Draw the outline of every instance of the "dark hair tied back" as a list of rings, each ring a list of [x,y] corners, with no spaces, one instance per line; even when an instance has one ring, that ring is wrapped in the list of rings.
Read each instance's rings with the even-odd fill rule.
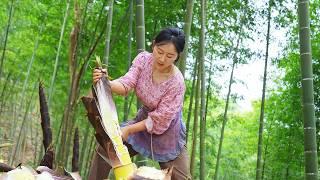
[[[164,44],[169,42],[173,43],[176,49],[178,54],[182,52],[184,48],[185,42],[185,36],[182,30],[181,30],[177,28],[166,28],[162,30],[161,30],[157,36],[155,37],[154,42],[155,40],[155,45],[160,44]]]

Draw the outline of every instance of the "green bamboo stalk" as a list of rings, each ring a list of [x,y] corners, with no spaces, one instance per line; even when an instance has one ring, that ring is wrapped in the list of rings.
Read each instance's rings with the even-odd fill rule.
[[[213,72],[213,58],[211,57],[209,72],[209,76],[207,90],[206,100],[205,115],[205,122],[208,122],[206,121],[207,119],[207,115],[208,107],[211,96],[211,84]]]
[[[197,72],[197,62],[198,58],[197,58],[195,63],[194,66],[193,73],[192,78],[193,76],[192,82],[192,86],[191,90],[189,106],[188,111],[186,127],[186,143],[188,143],[188,139],[190,126],[191,117],[193,105],[194,101],[193,102],[195,92],[195,88]]]
[[[145,51],[145,27],[144,10],[144,0],[136,0],[136,33],[137,51],[139,53]],[[137,98],[137,109],[139,109],[141,105]]]
[[[107,23],[106,32],[106,39],[104,53],[104,64],[108,65],[109,61],[110,42],[110,38],[112,30],[112,26],[113,10],[113,1],[115,0],[109,0],[108,8],[109,6],[108,13]]]
[[[304,123],[304,141],[305,169],[305,179],[310,180],[318,180],[318,165],[317,150],[316,137],[315,114],[313,82],[312,57],[311,47],[310,34],[309,2],[308,0],[298,0],[298,8],[299,30],[300,51],[301,69],[301,73],[302,77],[301,81],[302,85],[302,108]]]
[[[33,99],[33,94],[35,93],[33,93],[36,86],[36,83],[32,91],[31,96],[28,102],[27,101],[27,106],[24,114],[21,126],[19,132],[18,139],[16,143],[16,145],[14,149],[14,151],[12,151],[12,154],[10,158],[9,164],[12,165],[14,160],[13,158],[17,156],[16,155],[19,149],[20,145],[21,141],[20,143],[22,137],[22,133],[24,130],[25,125],[26,121],[29,111],[29,109],[31,105],[31,103]]]
[[[45,23],[45,20],[41,25],[39,29],[39,32],[35,41],[34,47],[33,51],[32,56],[28,64],[29,64],[25,80],[24,81],[21,94],[21,100],[23,100],[25,95],[28,84],[28,79],[29,81],[30,74],[35,57],[38,47],[39,43],[40,35],[41,37],[42,33]],[[22,109],[22,107],[21,105],[19,109]],[[22,106],[22,103],[21,104]]]
[[[91,162],[91,160],[93,157],[94,151],[95,153],[96,141],[93,139],[95,139],[93,135],[91,138],[91,143],[88,150],[87,155],[85,167],[84,177],[88,177],[88,175],[92,160]]]
[[[190,164],[190,172],[192,177],[194,178],[195,164],[196,148],[197,144],[198,130],[199,109],[199,105],[200,87],[200,64],[200,60],[197,60],[197,65],[196,65],[198,69],[197,76],[196,89],[195,96],[195,100],[194,117],[193,129],[192,140],[192,146]]]
[[[206,130],[205,123],[206,125],[205,118],[205,88],[206,90],[205,83],[205,34],[206,28],[205,24],[206,20],[206,0],[201,0],[201,11],[200,20],[201,24],[200,39],[200,47],[199,51],[200,57],[200,69],[201,87],[201,91],[200,120],[200,180],[204,180],[206,175],[205,172],[205,128]]]
[[[12,73],[11,71],[10,71],[7,76],[5,81],[3,87],[0,97],[0,105],[1,103],[0,108],[0,116],[1,116],[3,108],[4,108],[6,100],[5,95],[6,89],[8,88],[8,84],[10,79],[10,77]],[[1,124],[1,120],[0,122]]]
[[[37,164],[37,160],[39,155],[38,144],[38,138],[37,137],[39,136],[39,132],[36,124],[35,135],[35,141],[34,139],[35,143],[35,146],[34,144],[35,148],[35,152],[34,157],[33,166],[36,166]]]
[[[270,135],[268,134],[265,145],[263,158],[264,158],[262,162],[262,167],[261,178],[262,180],[264,179],[265,169],[266,164],[267,160],[268,151],[269,143],[269,137]]]
[[[74,112],[76,105],[76,100],[78,99],[80,91],[80,81],[89,64],[89,60],[94,51],[102,36],[104,31],[102,31],[101,31],[99,35],[89,49],[87,54],[84,58],[83,62],[80,67],[79,71],[76,73],[77,68],[74,68],[74,71],[71,84],[69,91],[69,95],[68,102],[64,110],[63,116],[62,119],[62,123],[63,123],[61,132],[60,145],[58,149],[57,161],[57,168],[59,171],[62,170],[62,165],[65,160],[66,162],[66,149],[67,141],[66,143],[67,135],[66,137],[67,128],[73,125],[72,122],[68,122],[73,120]],[[107,26],[105,24],[102,29],[105,30],[103,29]]]
[[[179,62],[179,68],[181,72],[183,75],[184,77],[186,66],[186,61],[188,53],[189,46],[189,42],[191,31],[192,22],[193,12],[194,0],[187,0],[187,8],[186,12],[184,29],[185,37],[185,45],[184,50],[181,55]]]
[[[263,81],[262,96],[260,112],[259,129],[258,148],[257,156],[256,175],[256,180],[261,180],[262,178],[262,157],[263,141],[263,137],[264,121],[264,117],[265,97],[266,86],[267,74],[267,67],[268,63],[269,47],[270,33],[271,13],[271,0],[269,2],[268,8],[267,27],[266,45],[265,62],[264,72]]]
[[[130,0],[129,9],[129,26],[128,31],[129,29],[128,40],[128,58],[127,65],[127,69],[128,71],[131,65],[131,56],[132,40],[131,41],[132,37],[133,21],[133,0]],[[124,114],[123,121],[126,121],[128,119],[129,109],[129,97],[127,96],[125,97],[124,108]]]
[[[15,155],[16,160],[19,160],[19,162],[24,163],[24,156],[26,148],[26,135],[27,131],[26,129],[28,128],[23,128],[22,132],[23,130],[21,145],[20,152],[19,150],[16,156]],[[26,124],[27,122],[26,126],[28,126],[29,122],[27,120]]]
[[[217,180],[218,178],[219,169],[220,163],[220,159],[222,150],[222,146],[224,138],[224,130],[227,123],[228,117],[227,115],[228,111],[229,102],[233,80],[234,69],[236,64],[237,64],[237,55],[239,50],[239,46],[241,37],[241,33],[242,27],[240,27],[240,31],[238,35],[239,35],[234,53],[232,66],[231,75],[230,75],[228,91],[227,96],[224,113],[223,117],[223,121],[221,129],[221,133],[220,135],[218,152],[216,160],[216,164],[215,171],[214,180]]]
[[[136,3],[136,27],[137,45],[137,49],[138,53],[145,51],[145,28],[144,11],[144,0],[137,0]]]
[[[82,145],[80,153],[80,158],[79,162],[80,164],[79,163],[80,171],[81,171],[83,167],[84,158],[87,147],[86,144],[88,144],[88,139],[90,131],[89,125],[88,121],[85,126],[85,133],[83,137],[82,143],[81,143]]]
[[[17,104],[15,103],[13,103],[13,112],[12,116],[13,122],[10,127],[10,137],[13,137],[14,135],[14,134],[16,127],[17,119],[18,119],[16,111],[17,111]],[[15,94],[15,99],[19,98],[18,97],[18,94]]]
[[[6,28],[6,31],[5,36],[3,49],[0,63],[0,79],[1,81],[2,71],[3,65],[5,57],[6,50],[8,37],[9,33],[10,25],[11,27],[11,22],[13,14],[13,12],[14,0],[11,0],[11,3],[9,12],[9,16]]]
[[[61,46],[64,34],[66,23],[69,11],[70,4],[70,0],[67,0],[66,5],[66,9],[63,21],[61,28],[59,40],[57,52],[55,60],[55,64],[53,74],[51,80],[49,91],[48,101],[48,105],[50,108],[50,102],[53,95],[54,84],[57,72],[59,59],[61,48]]]
[[[68,97],[68,102],[64,110],[62,120],[62,129],[60,143],[61,143],[59,147],[56,159],[56,167],[59,172],[63,172],[63,166],[67,164],[68,160],[68,156],[69,148],[71,143],[70,143],[72,131],[74,112],[76,104],[76,100],[78,96],[79,83],[77,80],[78,76],[77,71],[77,52],[78,40],[80,29],[80,17],[79,6],[78,1],[74,1],[74,19],[75,17],[74,25],[72,31],[70,35],[69,56],[69,64],[72,71],[70,75],[71,79],[71,82]]]

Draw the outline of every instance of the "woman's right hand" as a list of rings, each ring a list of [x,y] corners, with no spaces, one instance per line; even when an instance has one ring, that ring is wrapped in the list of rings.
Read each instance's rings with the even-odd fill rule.
[[[93,83],[95,84],[103,77],[107,75],[107,70],[105,69],[101,69],[95,68],[93,71]]]

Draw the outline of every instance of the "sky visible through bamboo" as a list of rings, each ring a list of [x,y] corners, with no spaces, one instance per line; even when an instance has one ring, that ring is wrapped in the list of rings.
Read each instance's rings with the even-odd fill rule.
[[[237,66],[234,73],[236,80],[240,80],[245,83],[243,84],[236,82],[234,83],[232,88],[237,89],[237,94],[243,97],[243,99],[239,99],[237,102],[239,106],[239,111],[248,111],[252,110],[251,101],[261,98],[262,81],[264,68],[263,55],[261,58],[253,57],[252,61],[248,64],[242,64]],[[269,59],[279,57],[279,54],[283,48],[284,42],[288,40],[285,35],[288,29],[284,28],[276,29],[274,25],[271,25],[270,31],[272,31],[271,37],[270,44],[272,44],[269,49]],[[266,42],[265,41],[265,36],[261,36],[255,35],[257,37],[253,37],[254,41],[255,42],[247,40],[243,42],[244,44],[254,51],[263,54]],[[213,77],[218,84],[222,86],[221,94],[226,95],[229,87],[223,85],[228,81],[228,77],[221,74],[214,72]],[[270,63],[269,67],[270,75],[274,77],[281,75],[281,71],[279,75],[279,70]],[[263,26],[256,26],[257,30],[261,32],[266,32],[267,27],[262,25]],[[264,2],[258,1],[255,4],[257,8],[264,8],[265,6]],[[267,80],[268,88],[274,87],[275,83]],[[259,23],[265,22],[265,20],[258,16],[257,21]],[[289,7],[294,9],[294,3]],[[229,71],[222,73],[230,73]],[[219,64],[219,61],[214,62]],[[274,13],[273,16],[277,16]],[[186,76],[189,77],[189,75]]]

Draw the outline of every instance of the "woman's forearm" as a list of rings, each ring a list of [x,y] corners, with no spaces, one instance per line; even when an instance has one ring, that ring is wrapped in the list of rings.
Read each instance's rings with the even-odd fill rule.
[[[147,120],[142,120],[144,121],[140,121],[134,124],[130,125],[129,126],[129,130],[130,134],[136,133],[142,131],[146,130],[146,128],[145,121]]]
[[[122,128],[121,129],[122,133],[122,137],[124,141],[128,141],[128,139],[129,135],[142,131],[146,130],[146,128],[145,121],[147,120],[143,120],[143,121],[138,122],[134,124],[126,126]]]
[[[127,93],[125,88],[122,83],[118,82],[120,81],[112,80],[114,81],[110,81],[111,89],[112,92],[117,94],[120,95],[125,96]]]

